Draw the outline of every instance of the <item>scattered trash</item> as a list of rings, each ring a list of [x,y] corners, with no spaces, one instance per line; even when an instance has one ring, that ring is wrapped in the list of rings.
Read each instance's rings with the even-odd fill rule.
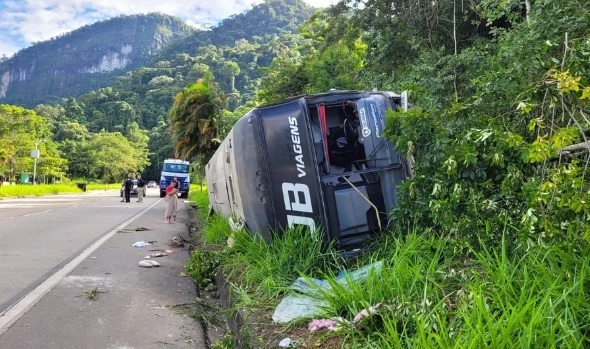
[[[149,268],[155,267],[159,267],[161,265],[157,262],[152,260],[142,260],[139,262],[139,266]]]
[[[327,281],[319,279],[299,277],[294,281],[290,287],[290,289],[306,294],[310,294],[317,293],[317,290],[321,288],[325,289],[329,289],[331,287]],[[312,286],[310,283],[314,283],[316,287]]]
[[[231,248],[233,247],[235,242],[234,236],[233,234],[229,236],[227,240],[227,245],[230,249]]]
[[[151,230],[151,229],[143,227],[139,226],[141,227],[134,227],[130,228],[128,227],[123,229],[119,229],[118,232],[121,233],[130,233],[140,231],[147,231]]]
[[[299,318],[310,318],[319,315],[323,312],[322,307],[327,307],[328,303],[326,300],[314,298],[304,295],[300,295],[290,294],[283,298],[275,310],[272,317],[273,321],[277,323],[286,323]]]
[[[185,243],[181,237],[174,236],[172,239],[171,247],[184,247]]]
[[[131,246],[136,247],[144,247],[152,244],[149,242],[141,241],[137,241],[139,242],[136,242]]]
[[[275,323],[286,323],[299,318],[312,318],[321,314],[329,304],[320,290],[328,291],[332,288],[327,281],[318,279],[298,277],[289,288],[299,293],[290,294],[284,297],[275,309],[272,318]],[[371,271],[378,272],[382,267],[382,261],[379,261],[350,272],[342,272],[335,280],[340,284],[346,286],[350,283],[360,283],[365,282],[368,276]]]
[[[365,266],[351,272],[343,272],[339,273],[339,276],[335,279],[342,284],[346,284],[349,280],[355,282],[365,282],[368,276],[371,271],[378,272],[381,270],[383,262],[379,261]]]
[[[279,347],[284,348],[294,347],[295,345],[295,341],[287,337],[287,338],[282,339],[279,343]]]
[[[309,323],[308,328],[309,330],[313,332],[320,329],[327,329],[333,331],[339,328],[338,323],[337,321],[330,319],[314,319]]]
[[[167,256],[168,254],[164,252],[155,252],[143,257],[146,259],[154,258],[158,257]]]
[[[344,318],[338,317],[339,318],[327,319],[318,319],[320,320],[315,319],[308,324],[307,328],[312,332],[323,329],[327,329],[331,331],[336,331],[340,329],[342,323],[348,323]]]
[[[379,303],[374,306],[369,307],[368,309],[364,309],[355,316],[353,322],[356,323],[360,321],[362,319],[376,313],[378,309],[381,305],[381,303]]]

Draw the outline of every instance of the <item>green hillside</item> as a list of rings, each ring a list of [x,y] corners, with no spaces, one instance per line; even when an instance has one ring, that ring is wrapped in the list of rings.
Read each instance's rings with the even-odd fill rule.
[[[39,103],[55,103],[66,97],[76,96],[95,89],[113,84],[117,76],[148,63],[171,41],[187,36],[195,31],[179,19],[158,13],[143,15],[121,16],[82,27],[74,31],[44,42],[36,43],[29,47],[20,51],[10,58],[0,63],[0,103],[16,104],[32,108]]]
[[[174,96],[189,84],[211,73],[216,83],[227,97],[227,114],[253,99],[262,79],[262,69],[267,68],[276,56],[297,52],[296,47],[303,45],[305,39],[297,33],[297,28],[313,12],[312,8],[297,0],[274,0],[257,5],[248,11],[227,19],[209,31],[198,31],[173,43],[160,55],[152,58],[153,62],[118,76],[111,86],[96,89],[78,96],[62,99],[57,104],[43,103],[36,108],[37,112],[48,119],[56,141],[70,144],[81,135],[70,130],[74,123],[84,128],[89,136],[101,132],[120,132],[127,137],[136,127],[149,137],[149,166],[143,169],[144,177],[158,179],[158,163],[163,159],[174,155],[167,114],[172,105]],[[86,155],[69,146],[63,148],[63,156],[69,160],[69,173],[74,177],[86,176],[88,171],[75,165]],[[227,126],[231,125],[232,116],[228,116]],[[259,23],[264,23],[264,28],[259,27]]]

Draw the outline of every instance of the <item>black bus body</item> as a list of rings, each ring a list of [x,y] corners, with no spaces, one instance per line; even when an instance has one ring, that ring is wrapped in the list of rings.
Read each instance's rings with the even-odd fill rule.
[[[390,92],[332,91],[327,93],[292,98],[277,104],[255,108],[239,119],[206,166],[206,176],[210,203],[213,209],[237,228],[244,227],[270,241],[274,233],[280,235],[285,228],[300,225],[309,226],[310,238],[336,242],[341,248],[351,248],[371,238],[390,226],[389,213],[397,203],[397,185],[409,176],[410,169],[389,140],[382,135],[385,125],[386,110],[400,108],[403,102],[401,95]]]

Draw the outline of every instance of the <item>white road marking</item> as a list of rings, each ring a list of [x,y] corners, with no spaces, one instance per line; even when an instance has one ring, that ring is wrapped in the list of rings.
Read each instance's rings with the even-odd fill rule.
[[[55,205],[51,203],[43,204],[26,204],[22,203],[24,204],[0,204],[0,208],[33,208],[38,207],[53,206]]]
[[[128,225],[136,219],[140,217],[150,209],[162,200],[161,198],[145,209],[121,224],[111,231],[96,241],[89,247],[59,270],[47,279],[19,301],[8,308],[5,312],[0,314],[0,336],[6,332],[17,320],[29,310],[45,295],[78,266],[83,261],[87,258],[121,229]]]
[[[50,212],[52,212],[52,210],[48,210],[40,212],[39,212],[28,214],[23,215],[23,217],[31,216],[45,213]]]

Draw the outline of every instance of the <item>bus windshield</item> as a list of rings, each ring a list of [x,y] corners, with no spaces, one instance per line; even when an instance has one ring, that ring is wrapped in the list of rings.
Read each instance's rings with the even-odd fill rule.
[[[189,173],[189,166],[184,164],[165,163],[164,166],[164,170],[165,172],[184,173]]]

